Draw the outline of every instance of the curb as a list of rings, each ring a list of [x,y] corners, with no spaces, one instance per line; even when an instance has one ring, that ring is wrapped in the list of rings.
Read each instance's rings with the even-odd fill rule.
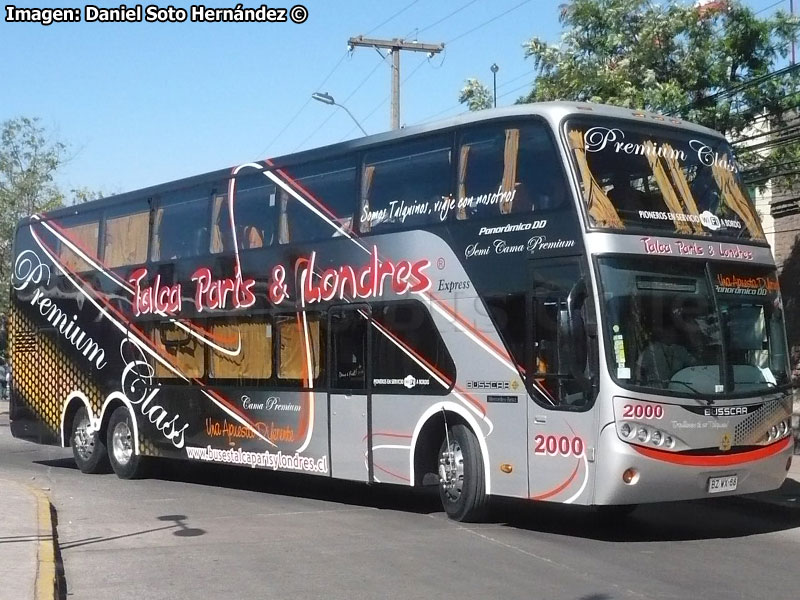
[[[36,577],[34,589],[34,600],[59,600],[59,581],[58,570],[56,532],[53,517],[54,509],[47,494],[43,491],[32,486],[25,484],[26,488],[36,497],[37,503],[38,543]]]

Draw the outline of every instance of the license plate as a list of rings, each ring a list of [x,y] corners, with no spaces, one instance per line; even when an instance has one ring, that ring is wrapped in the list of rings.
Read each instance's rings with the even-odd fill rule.
[[[708,493],[716,493],[732,491],[736,490],[738,483],[738,475],[731,475],[733,476],[713,477],[708,479]]]

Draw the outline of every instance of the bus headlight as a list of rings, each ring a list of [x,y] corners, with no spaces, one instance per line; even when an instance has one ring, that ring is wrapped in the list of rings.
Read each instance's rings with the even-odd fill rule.
[[[637,440],[643,443],[647,442],[650,436],[648,429],[644,427],[639,427],[637,431]]]
[[[775,439],[777,438],[778,434],[778,429],[776,425],[774,425],[770,427],[769,434],[770,440]]]
[[[655,445],[659,446],[661,445],[663,441],[663,436],[660,430],[654,430],[651,435],[651,440],[649,441]]]
[[[632,434],[632,429],[629,423],[623,423],[620,427],[620,435],[624,438],[630,438]]]
[[[778,425],[778,432],[781,437],[785,435],[788,429],[787,430],[787,425],[785,421],[781,421]]]

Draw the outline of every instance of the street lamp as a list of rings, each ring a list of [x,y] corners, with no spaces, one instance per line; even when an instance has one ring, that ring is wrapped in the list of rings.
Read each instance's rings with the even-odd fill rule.
[[[334,99],[330,94],[326,93],[315,92],[311,95],[312,99],[319,101],[325,104],[332,105],[339,107],[345,110],[350,117],[355,123],[359,128],[365,136],[368,135],[364,129],[349,110],[343,105],[336,103]]]
[[[496,90],[497,92],[496,79],[496,75],[499,70],[499,66],[495,63],[493,63],[490,68],[493,75],[493,79],[494,101],[494,107],[496,108],[497,95]]]

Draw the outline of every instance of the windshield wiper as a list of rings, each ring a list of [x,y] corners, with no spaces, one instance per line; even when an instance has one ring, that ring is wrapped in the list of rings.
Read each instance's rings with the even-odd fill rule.
[[[702,395],[700,391],[695,388],[687,382],[678,380],[674,380],[670,379],[671,380],[665,380],[661,383],[670,384],[675,383],[683,385],[693,392],[699,396]],[[715,401],[713,398],[710,397],[706,398],[700,398],[706,401],[709,405],[714,403]]]

